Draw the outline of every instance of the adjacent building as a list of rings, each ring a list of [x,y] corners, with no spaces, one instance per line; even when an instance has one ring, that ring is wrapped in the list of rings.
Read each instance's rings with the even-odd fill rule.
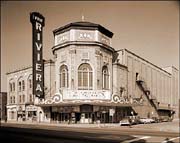
[[[3,122],[7,120],[7,114],[5,113],[7,113],[6,109],[7,103],[7,92],[0,92],[0,122],[3,121]]]
[[[27,68],[20,69],[7,73],[7,81],[8,81],[7,85],[8,89],[7,104],[7,120],[10,121],[37,121],[38,117],[38,112],[40,107],[34,105],[35,97],[32,93],[33,84],[32,79],[32,67],[25,67]],[[53,96],[54,92],[52,91],[55,90],[50,88],[54,86],[55,82],[54,77],[54,62],[51,60],[47,60],[49,61],[44,61],[44,69],[45,81],[44,92],[46,95],[46,97],[51,96]]]
[[[53,31],[54,37],[54,45],[52,49],[54,60],[44,61],[45,79],[44,83],[45,99],[40,99],[32,95],[32,67],[25,68],[7,73],[8,88],[7,109],[7,113],[8,121],[32,121],[39,122],[72,123],[93,123],[102,122],[100,123],[118,122],[126,116],[137,115],[141,117],[156,118],[167,118],[170,120],[177,115],[179,110],[178,105],[179,101],[178,78],[178,71],[176,68],[172,67],[161,68],[130,51],[126,49],[116,50],[111,46],[111,38],[113,37],[113,33],[101,25],[83,21],[68,24]]]

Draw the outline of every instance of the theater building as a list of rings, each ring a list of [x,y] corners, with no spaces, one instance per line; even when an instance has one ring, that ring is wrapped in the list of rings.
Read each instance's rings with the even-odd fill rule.
[[[7,113],[8,121],[28,121],[62,123],[95,123],[99,122],[104,123],[116,123],[126,116],[137,115],[141,117],[154,118],[165,118],[172,119],[178,115],[179,108],[178,107],[179,100],[178,81],[178,71],[176,68],[172,67],[161,68],[130,51],[126,49],[116,50],[111,46],[111,38],[113,37],[113,33],[101,25],[83,21],[68,24],[53,31],[54,37],[54,45],[51,49],[55,59],[44,62],[45,68],[44,85],[45,99],[40,99],[32,95],[32,67],[25,68],[7,73],[8,92]]]

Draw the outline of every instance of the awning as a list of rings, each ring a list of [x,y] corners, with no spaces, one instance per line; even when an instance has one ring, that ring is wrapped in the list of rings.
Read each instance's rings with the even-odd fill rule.
[[[19,111],[16,113],[21,114],[25,114],[25,111]]]
[[[158,109],[156,110],[162,110],[173,111],[173,108],[165,106],[161,106],[156,108]]]
[[[77,106],[85,104],[92,105],[102,106],[106,106],[121,107],[127,107],[138,106],[135,104],[129,104],[131,103],[125,104],[118,103],[104,102],[96,102],[98,103],[94,102],[61,102],[63,103],[54,104],[56,103],[50,104],[37,104],[37,106],[45,107],[56,106]]]

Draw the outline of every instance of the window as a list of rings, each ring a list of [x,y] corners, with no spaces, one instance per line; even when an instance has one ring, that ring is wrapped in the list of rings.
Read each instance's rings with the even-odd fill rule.
[[[25,90],[25,83],[23,79],[23,77],[20,77],[18,81],[18,91],[20,92]]]
[[[9,83],[9,89],[11,93],[12,91],[12,83]]]
[[[102,71],[102,78],[103,82],[102,80],[103,85],[103,89],[109,89],[109,75],[107,66],[103,66]]]
[[[13,103],[13,98],[14,97],[10,96],[10,103]]]
[[[13,96],[13,103],[15,103],[15,96]]]
[[[25,83],[23,79],[22,81],[22,91],[26,90],[25,89]]]
[[[25,95],[22,95],[22,101],[24,104],[25,100]]]
[[[11,92],[15,91],[15,83],[13,79],[12,78],[9,82],[9,92]]]
[[[11,111],[11,119],[15,119],[15,112],[13,111]]]
[[[19,91],[21,91],[21,81],[18,82]]]
[[[32,74],[30,74],[28,78],[28,88],[31,89],[32,87]]]
[[[13,91],[15,91],[15,82],[13,82]]]
[[[66,65],[62,65],[60,68],[60,88],[64,87],[68,87],[68,69]]]
[[[85,63],[86,64],[81,64],[78,69],[78,88],[81,89],[85,89],[87,90],[92,89],[93,85],[93,72],[91,66],[89,64]]]
[[[29,79],[29,88],[32,88],[32,79]]]
[[[139,80],[139,73],[136,73],[136,80]]]
[[[29,96],[29,102],[33,102],[33,98],[31,93]]]
[[[21,95],[19,95],[19,102],[20,104],[22,100],[21,99]]]

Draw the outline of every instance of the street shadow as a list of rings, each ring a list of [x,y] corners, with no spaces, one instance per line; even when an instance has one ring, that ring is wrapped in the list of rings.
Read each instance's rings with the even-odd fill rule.
[[[122,143],[126,141],[126,142],[133,143],[144,143],[148,142],[144,139],[138,139],[138,138],[131,135],[120,134],[104,133],[97,131],[96,130],[92,132],[88,130],[88,129],[84,131],[80,128],[81,131],[76,130],[78,131],[67,130],[60,127],[51,127],[45,126],[48,128],[46,129],[32,128],[34,127],[29,128],[7,127],[2,127],[1,125],[0,132],[0,137],[1,141],[5,141],[5,143],[12,143],[16,142],[23,143],[37,143],[35,142],[42,143],[93,143]],[[164,140],[168,143],[174,143],[173,141],[169,141],[168,137]]]
[[[84,132],[80,131],[80,133],[77,129],[77,131],[66,130],[60,129],[58,131],[58,128],[52,130],[50,129],[42,129],[28,128],[8,127],[1,127],[0,130],[0,136],[1,140],[5,140],[5,143],[17,142],[22,143],[36,143],[34,142],[43,143],[93,143],[121,143],[121,142],[135,139],[137,138],[130,135],[120,135],[112,134],[108,133],[96,132],[93,133],[88,131],[88,129]]]
[[[176,143],[174,142],[169,140],[169,138],[166,138],[165,141],[167,143]]]
[[[146,143],[146,140],[142,139],[141,139],[134,141],[128,143]]]

